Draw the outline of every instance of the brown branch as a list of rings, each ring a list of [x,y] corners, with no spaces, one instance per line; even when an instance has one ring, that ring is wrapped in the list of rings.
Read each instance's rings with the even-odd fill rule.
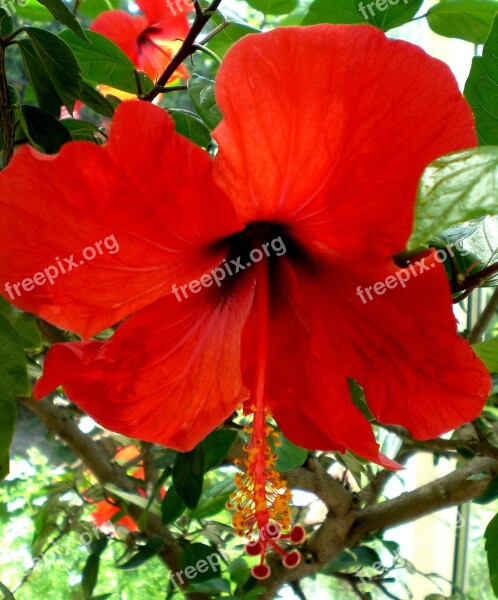
[[[0,39],[0,124],[2,139],[2,143],[3,167],[7,166],[13,154],[14,148],[14,129],[11,112],[11,101],[7,83],[5,54],[6,52],[6,45],[5,40]]]
[[[212,0],[209,6],[203,11],[197,1],[195,4],[196,12],[195,19],[190,30],[182,44],[178,52],[173,58],[171,62],[159,78],[151,91],[142,98],[146,101],[153,101],[159,94],[162,88],[164,88],[177,69],[187,58],[195,53],[196,49],[194,46],[196,39],[210,19],[212,15],[216,12],[222,0]]]
[[[463,282],[459,286],[459,290],[471,290],[479,286],[483,286],[486,282],[486,279],[494,274],[498,273],[498,263],[495,263],[483,269],[474,275],[469,276],[465,278]]]
[[[416,519],[431,513],[472,500],[482,494],[492,478],[498,475],[498,461],[488,457],[478,457],[470,461],[463,467],[447,475],[425,485],[411,492],[405,493],[394,499],[366,508],[360,512],[348,536],[350,542],[357,543],[367,534],[377,530],[384,530],[411,520]],[[483,477],[476,480],[469,478],[483,473]]]
[[[110,483],[124,490],[135,491],[132,484],[121,467],[107,458],[101,450],[97,443],[89,436],[81,431],[64,410],[60,410],[47,399],[38,402],[24,398],[18,398],[18,402],[37,415],[49,431],[56,433],[62,440],[94,475],[102,485]],[[179,544],[173,537],[170,532],[163,528],[159,517],[149,513],[145,533],[161,536],[164,540],[164,546],[159,556],[174,574],[180,570],[180,555],[182,550]],[[126,508],[133,519],[138,520],[143,510],[136,506],[130,505]],[[190,600],[209,600],[209,596],[201,593],[185,593],[186,597]]]
[[[269,600],[274,597],[278,589],[283,583],[301,579],[316,573],[324,566],[342,552],[345,548],[357,545],[366,536],[377,531],[383,531],[405,522],[415,520],[428,514],[472,500],[481,495],[493,477],[498,476],[498,461],[488,457],[479,457],[471,460],[465,466],[450,474],[410,492],[405,493],[398,497],[360,510],[353,506],[348,514],[339,519],[329,515],[314,535],[302,547],[303,561],[293,570],[286,569],[276,557],[270,557],[269,562],[273,574],[264,583],[267,591],[262,598]],[[470,479],[476,475],[481,475],[476,479]]]
[[[467,339],[468,342],[472,344],[479,342],[486,331],[493,318],[496,314],[498,309],[498,287],[497,287],[486,306],[473,327]]]

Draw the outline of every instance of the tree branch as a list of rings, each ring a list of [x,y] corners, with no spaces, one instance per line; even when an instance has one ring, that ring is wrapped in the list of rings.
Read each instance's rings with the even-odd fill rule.
[[[7,83],[5,57],[6,49],[6,45],[4,40],[0,38],[0,125],[2,137],[2,143],[3,167],[7,166],[13,154],[14,146],[14,127],[12,122],[11,109],[11,102]]]
[[[498,287],[497,287],[486,306],[473,327],[467,339],[468,342],[472,344],[479,342],[486,331],[493,318],[496,314],[498,309]]]
[[[126,474],[120,466],[110,461],[103,453],[95,441],[89,436],[81,431],[64,410],[60,410],[47,399],[38,402],[24,398],[18,398],[18,402],[23,405],[39,417],[49,431],[56,433],[61,439],[90,470],[102,485],[110,483],[124,490],[135,491]],[[163,528],[159,517],[149,513],[145,533],[161,536],[164,540],[164,546],[159,556],[171,571],[176,572],[180,570],[180,559],[181,549],[179,544],[173,537],[170,532]],[[134,520],[138,520],[143,510],[138,507],[129,504],[128,510]],[[198,593],[186,593],[186,597],[190,600],[209,600],[209,595]]]
[[[153,101],[159,95],[161,88],[164,88],[179,66],[190,56],[195,53],[196,49],[194,46],[196,39],[210,19],[212,15],[216,12],[222,0],[212,0],[209,6],[203,11],[197,1],[195,4],[196,14],[194,22],[191,28],[178,52],[173,58],[171,62],[159,78],[151,91],[142,98],[146,101]]]
[[[283,583],[301,579],[315,573],[341,553],[345,548],[357,545],[366,536],[377,531],[383,531],[405,522],[417,519],[431,513],[472,500],[481,495],[493,477],[498,476],[498,461],[488,457],[477,457],[468,462],[465,466],[450,474],[410,492],[405,493],[398,497],[360,510],[353,505],[348,513],[339,519],[334,516],[329,515],[313,536],[302,546],[303,561],[294,569],[290,570],[285,568],[277,557],[269,557],[272,574],[264,583],[267,591],[262,598],[269,600],[274,597],[278,589]],[[480,475],[479,479],[470,479],[474,475]]]

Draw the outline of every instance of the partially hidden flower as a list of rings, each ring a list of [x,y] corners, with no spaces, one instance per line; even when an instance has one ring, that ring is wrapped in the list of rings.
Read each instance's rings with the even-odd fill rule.
[[[98,527],[108,526],[109,522],[121,512],[120,506],[106,499],[96,502],[94,509],[91,514],[92,519]],[[140,456],[140,451],[135,445],[128,445],[117,450],[114,459],[118,464],[124,467],[129,463]],[[116,525],[120,525],[131,531],[138,531],[138,528],[134,520],[129,515],[125,515],[112,522]],[[145,481],[145,473],[141,461],[139,465],[132,469],[131,474],[133,478]],[[144,488],[138,488],[138,492],[142,497],[146,496]],[[165,496],[166,492],[163,487],[160,492],[161,496]]]
[[[220,149],[215,159],[175,132],[171,119],[162,109],[139,101],[125,102],[116,110],[109,141],[103,148],[86,142],[67,143],[56,157],[47,158],[24,146],[0,177],[0,239],[1,289],[16,305],[59,326],[79,333],[87,341],[53,345],[46,358],[44,373],[34,389],[38,399],[62,384],[65,394],[105,428],[187,452],[244,404],[246,413],[253,413],[244,474],[237,477],[234,524],[240,535],[256,535],[247,552],[262,556],[252,574],[262,579],[270,573],[263,560],[268,547],[282,553],[289,568],[299,563],[299,551],[285,552],[277,542],[283,537],[298,544],[304,536],[301,527],[290,529],[288,494],[275,468],[269,438],[275,434],[268,420],[270,413],[287,439],[310,450],[350,451],[389,468],[398,466],[380,453],[371,425],[350,397],[349,378],[362,385],[370,411],[379,422],[404,426],[418,439],[429,439],[479,416],[490,389],[490,374],[457,332],[445,270],[428,251],[423,273],[363,304],[356,291],[405,272],[391,258],[404,248],[412,228],[416,188],[423,169],[437,156],[476,145],[472,114],[447,67],[411,44],[390,40],[371,26],[322,26],[280,29],[242,39],[227,55],[217,76],[217,99],[224,118],[214,133]],[[13,284],[71,255],[71,271],[36,285],[36,291],[16,293]],[[101,252],[91,261],[80,261],[77,252],[99,240]],[[126,319],[107,342],[87,339],[96,333]],[[120,251],[108,254],[102,241],[113,235]]]
[[[189,30],[188,13],[193,11],[193,4],[185,4],[184,10],[180,11],[172,10],[171,5],[164,0],[135,0],[144,15],[132,15],[125,11],[116,9],[102,12],[91,24],[90,29],[105,36],[115,43],[128,57],[137,68],[146,73],[154,82],[162,74],[180,47]],[[188,77],[188,71],[184,65],[180,65],[170,80]]]

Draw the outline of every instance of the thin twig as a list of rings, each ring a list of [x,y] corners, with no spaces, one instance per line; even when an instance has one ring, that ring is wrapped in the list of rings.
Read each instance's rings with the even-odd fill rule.
[[[498,309],[498,287],[497,287],[486,306],[473,327],[467,339],[470,344],[479,342],[486,331],[493,318],[496,314]]]
[[[161,88],[164,88],[179,66],[190,56],[196,51],[195,44],[196,39],[218,8],[222,0],[213,0],[209,6],[203,11],[197,1],[195,2],[196,16],[191,28],[178,52],[159,78],[151,91],[141,99],[152,102],[159,94]]]

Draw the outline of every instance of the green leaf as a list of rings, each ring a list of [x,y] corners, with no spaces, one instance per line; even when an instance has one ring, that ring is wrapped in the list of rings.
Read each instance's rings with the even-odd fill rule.
[[[31,27],[25,29],[31,41],[33,48],[39,60],[43,65],[51,82],[56,90],[64,105],[72,112],[75,103],[75,99],[79,97],[81,89],[81,80],[80,69],[73,53],[67,44],[57,36],[49,32],[42,29]],[[76,37],[75,33],[67,31]]]
[[[345,550],[337,557],[325,566],[321,571],[322,574],[327,575],[333,575],[338,572],[355,567],[372,567],[372,565],[380,561],[379,555],[371,548],[367,546],[360,546]]]
[[[488,35],[498,8],[498,0],[440,0],[437,4],[433,5],[427,13],[427,21],[432,30],[442,36],[462,39],[475,44],[483,44]]]
[[[498,476],[492,479],[482,494],[478,497],[473,500],[474,503],[482,505],[490,503],[498,498]]]
[[[201,443],[188,453],[178,453],[173,469],[172,475],[174,487],[179,497],[189,509],[194,510],[197,505],[201,495],[203,486],[204,468],[204,449]]]
[[[298,7],[298,0],[247,0],[248,4],[253,8],[268,15],[281,15],[293,12]]]
[[[153,505],[148,506],[148,502],[146,498],[144,498],[136,493],[124,490],[110,483],[106,483],[104,487],[115,496],[123,500],[128,503],[149,511],[157,516],[160,516],[160,513],[157,507]]]
[[[191,514],[194,519],[204,519],[217,514],[226,507],[230,494],[236,490],[235,484],[232,479],[224,480],[209,484],[203,491],[201,498],[196,508]]]
[[[494,21],[491,31],[484,45],[481,57],[474,57],[470,73],[465,85],[464,94],[474,113],[478,137],[480,145],[498,145],[498,107],[496,101],[498,93],[498,16]]]
[[[223,579],[212,579],[205,582],[196,583],[192,583],[188,588],[188,592],[203,594],[209,594],[217,596],[221,594],[230,592],[230,584],[227,580]]]
[[[498,338],[494,338],[480,343],[474,344],[473,348],[477,355],[485,364],[489,371],[494,373],[498,373]]]
[[[74,119],[68,118],[60,121],[60,122],[69,132],[73,140],[95,141],[99,141],[102,134],[97,126],[90,122],[79,119]]]
[[[195,581],[197,583],[204,582],[214,578],[219,577],[223,562],[219,551],[210,546],[199,543],[191,543],[186,546],[180,557],[180,564],[187,580]]]
[[[231,580],[238,586],[242,586],[249,580],[250,574],[250,568],[246,561],[242,558],[238,558],[231,562],[228,567],[228,572],[229,570]]]
[[[304,25],[309,25],[322,23],[345,24],[371,24],[385,31],[402,25],[408,22],[416,15],[424,0],[400,0],[395,4],[390,3],[386,0],[378,0],[374,3],[360,0],[336,0],[332,2],[328,0],[315,0],[311,5],[302,23]]]
[[[177,520],[187,508],[174,489],[174,487],[170,487],[167,491],[165,496],[162,501],[161,505],[162,519],[162,524],[167,525]]]
[[[30,39],[23,39],[18,42],[26,75],[35,95],[40,108],[56,118],[60,115],[60,109],[63,103],[58,94],[56,89],[51,81],[45,68],[34,49]]]
[[[8,397],[15,396],[28,396],[30,392],[30,387],[27,374],[26,361],[26,357],[23,346],[16,332],[4,316],[0,315],[0,394]]]
[[[210,131],[201,119],[191,112],[183,109],[170,109],[169,112],[175,122],[175,129],[177,133],[179,133],[199,146],[205,148],[210,144],[212,140]]]
[[[295,445],[286,438],[284,436],[280,431],[279,433],[279,440],[281,444],[279,447],[275,446],[272,442],[273,449],[278,458],[275,464],[275,467],[277,471],[285,472],[295,467],[300,466],[305,462],[309,454],[308,450],[302,448]]]
[[[498,214],[495,182],[498,175],[498,147],[480,147],[454,153],[441,157],[429,165],[423,174],[419,187],[415,215],[414,230],[407,247],[414,249],[427,242],[430,238],[457,223],[463,222],[485,214]]]
[[[94,19],[103,11],[111,10],[119,8],[119,0],[81,0],[78,6],[78,12],[84,16]]]
[[[485,549],[487,553],[488,567],[489,568],[490,580],[492,588],[496,597],[498,597],[498,515],[497,513],[488,525],[484,536],[486,541],[485,545]]]
[[[146,544],[137,551],[129,560],[124,563],[117,565],[117,568],[121,570],[130,570],[135,569],[156,556],[161,551],[164,546],[164,540],[159,537],[155,537],[148,540]]]
[[[40,347],[42,343],[42,339],[36,323],[34,315],[26,313],[10,304],[2,298],[0,298],[0,314],[6,318],[17,334],[19,343],[24,349],[35,349]]]
[[[82,588],[84,600],[91,600],[93,592],[97,583],[100,564],[100,555],[93,553],[89,555],[82,573]]]
[[[18,3],[17,10],[17,14],[23,18],[30,21],[40,22],[47,21],[52,21],[53,17],[51,13],[40,3],[36,0],[23,0],[23,5]]]
[[[12,592],[1,582],[0,583],[0,590],[4,595],[3,600],[15,600],[15,598]]]
[[[111,118],[114,113],[114,107],[101,93],[86,82],[82,82],[82,86],[80,100],[91,109],[98,114]]]
[[[207,436],[203,442],[201,443],[204,449],[204,468],[205,472],[217,466],[225,459],[237,436],[237,431],[232,429],[226,429],[224,430],[216,430]]]
[[[72,31],[66,30],[59,34],[59,37],[69,45],[77,59],[84,80],[91,84],[103,84],[127,92],[134,94],[138,93],[135,68],[129,58],[110,40],[104,36],[92,31],[84,30],[89,42],[83,40]],[[152,81],[145,75],[141,74],[143,92],[153,87]]]
[[[222,117],[221,113],[216,103],[215,96],[215,85],[213,81],[194,73],[188,80],[188,92],[193,103],[199,115],[209,128],[212,130],[218,125]]]
[[[348,450],[342,454],[338,454],[336,455],[339,460],[342,461],[356,481],[359,487],[362,487],[364,477],[362,476],[366,475],[366,470],[365,465],[368,461],[354,454]]]
[[[3,38],[9,35],[13,32],[14,27],[14,23],[12,18],[10,14],[4,9],[0,7],[0,34]]]
[[[248,24],[241,22],[232,22],[227,26],[208,42],[207,47],[222,59],[228,51],[233,45],[237,41],[249,34],[256,33],[260,33],[260,30],[250,26]]]
[[[83,39],[87,39],[81,26],[73,14],[62,0],[39,0],[37,1],[50,11],[57,21],[66,26],[73,31]]]
[[[56,154],[64,143],[71,141],[71,136],[66,128],[56,119],[46,112],[36,107],[26,105],[22,105],[20,112],[20,118],[23,129],[32,145],[37,149],[48,154]]]
[[[9,473],[9,451],[13,438],[17,414],[16,402],[13,398],[0,392],[0,481],[4,479]],[[3,378],[3,367],[0,367],[0,378]]]

